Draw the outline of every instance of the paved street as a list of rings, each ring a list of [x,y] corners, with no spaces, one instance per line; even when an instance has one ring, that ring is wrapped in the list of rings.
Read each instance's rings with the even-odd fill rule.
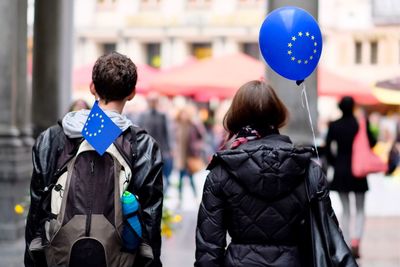
[[[361,249],[361,254],[362,258],[359,263],[361,267],[400,267],[400,208],[398,204],[400,201],[400,181],[383,177],[378,175],[369,177],[370,190],[367,196],[366,208],[368,216],[366,222],[365,235]],[[198,201],[194,199],[188,183],[186,183],[184,189],[184,200],[180,209],[175,209],[178,207],[176,190],[172,187],[164,204],[176,213],[183,215],[183,221],[177,225],[172,237],[163,241],[162,259],[165,267],[180,267],[193,266],[195,245],[194,238]],[[24,244],[22,239],[15,242],[9,243],[0,243],[0,267],[18,267],[23,265],[22,257]],[[206,173],[199,173],[195,178],[198,192],[201,192]],[[331,195],[333,206],[340,217],[341,208],[337,195],[333,192]],[[176,175],[172,180],[172,184],[176,185]]]

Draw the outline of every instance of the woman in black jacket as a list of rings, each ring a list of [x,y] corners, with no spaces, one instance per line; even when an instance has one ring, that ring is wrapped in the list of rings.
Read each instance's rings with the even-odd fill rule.
[[[359,128],[357,120],[354,114],[355,103],[353,98],[349,96],[345,96],[340,100],[338,105],[342,113],[342,117],[337,120],[330,123],[326,139],[326,147],[328,163],[334,167],[334,172],[333,179],[330,185],[330,190],[337,191],[341,201],[343,210],[341,218],[341,224],[344,236],[346,240],[351,246],[353,254],[356,258],[360,258],[359,247],[363,232],[365,217],[364,207],[365,199],[365,194],[368,189],[368,183],[366,177],[360,177],[356,178],[352,173],[351,167],[352,163],[352,145]],[[355,209],[356,213],[354,227],[354,232],[350,236],[350,221],[351,217],[350,210],[350,193],[354,193],[355,201]],[[368,129],[369,124],[367,119],[367,133],[370,146],[373,147],[376,142],[372,134]],[[336,143],[336,153],[333,152],[332,143]]]
[[[217,153],[208,167],[210,171],[205,183],[202,202],[199,210],[196,237],[196,267],[211,267],[223,266],[248,267],[256,266],[287,267],[313,266],[308,253],[311,247],[305,238],[309,228],[306,222],[309,207],[304,180],[310,164],[311,150],[304,148],[295,148],[287,136],[280,135],[278,130],[286,123],[288,111],[271,87],[260,81],[252,81],[245,84],[238,90],[224,119],[224,126],[228,133],[231,148]],[[323,174],[320,172],[319,181],[325,185]],[[232,239],[227,247],[227,232]],[[343,264],[339,266],[350,266]]]

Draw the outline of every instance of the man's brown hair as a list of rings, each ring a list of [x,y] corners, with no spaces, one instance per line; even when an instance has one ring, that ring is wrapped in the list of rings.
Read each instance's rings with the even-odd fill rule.
[[[223,122],[224,127],[228,134],[228,140],[236,134],[245,126],[249,126],[261,132],[267,132],[273,129],[279,129],[285,125],[288,117],[288,110],[276,94],[273,88],[262,81],[254,80],[247,83],[241,86],[233,98],[232,103],[225,116]]]
[[[116,52],[112,52],[104,55],[97,59],[93,68],[92,75],[92,80],[97,93],[106,103],[112,101],[121,100],[130,95],[135,88],[137,80],[137,69],[134,63],[128,57]]]

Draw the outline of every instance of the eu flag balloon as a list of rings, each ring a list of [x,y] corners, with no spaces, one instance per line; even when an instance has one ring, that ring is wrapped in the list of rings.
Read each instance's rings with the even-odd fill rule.
[[[306,11],[297,7],[289,6],[273,10],[265,19],[260,29],[259,40],[260,51],[264,59],[273,70],[282,76],[291,80],[302,81],[311,74],[316,67],[320,58],[322,47],[322,38],[320,29],[315,19]]]

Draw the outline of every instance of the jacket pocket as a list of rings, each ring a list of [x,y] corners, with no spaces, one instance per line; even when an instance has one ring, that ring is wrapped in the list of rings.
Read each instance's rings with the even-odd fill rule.
[[[46,247],[42,242],[42,238],[40,237],[36,237],[36,238],[32,240],[29,246],[29,253],[35,264],[35,266],[47,267],[46,256],[45,258],[44,248]]]

